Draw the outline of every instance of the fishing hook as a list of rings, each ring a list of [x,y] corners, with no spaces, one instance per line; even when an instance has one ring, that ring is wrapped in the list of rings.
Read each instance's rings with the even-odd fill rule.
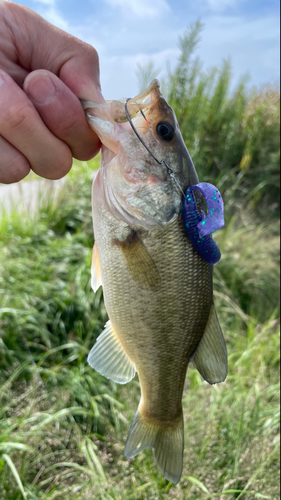
[[[136,135],[140,141],[146,149],[158,164],[162,165],[164,164],[167,169],[168,173],[170,176],[175,182],[177,186],[180,190],[182,193],[184,197],[185,195],[177,179],[176,178],[173,170],[164,159],[160,161],[153,153],[141,137],[137,131],[131,119],[128,109],[128,101],[132,98],[128,98],[125,103],[125,109],[126,115],[131,126]],[[141,113],[144,117],[146,121],[147,121],[146,117],[145,117],[143,112],[141,110]]]

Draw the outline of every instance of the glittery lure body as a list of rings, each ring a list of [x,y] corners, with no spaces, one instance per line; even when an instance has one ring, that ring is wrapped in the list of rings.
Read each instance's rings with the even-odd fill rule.
[[[224,226],[223,207],[223,203],[221,195],[216,187],[211,184],[205,183],[201,183],[188,187],[183,200],[182,215],[186,234],[200,256],[205,260],[211,264],[215,264],[221,259],[221,253],[218,246],[212,237],[211,233]],[[200,217],[193,191],[197,189],[203,195],[206,201],[208,210],[207,217],[203,210]]]

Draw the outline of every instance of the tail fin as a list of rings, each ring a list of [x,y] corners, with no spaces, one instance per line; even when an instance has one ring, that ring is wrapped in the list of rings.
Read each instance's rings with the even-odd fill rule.
[[[146,448],[153,448],[156,464],[160,472],[167,480],[177,484],[181,478],[183,465],[183,450],[184,446],[183,427],[183,415],[174,422],[169,424],[160,424],[149,420],[144,417],[137,411],[130,428],[124,452],[127,458],[131,458],[135,456],[141,451]]]

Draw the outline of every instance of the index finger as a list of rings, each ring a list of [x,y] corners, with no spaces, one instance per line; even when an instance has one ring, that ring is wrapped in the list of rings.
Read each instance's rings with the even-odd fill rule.
[[[57,75],[80,99],[91,100],[98,102],[104,102],[100,89],[99,66],[99,60],[97,52],[92,46],[68,34],[49,23],[40,16],[26,7],[11,3],[5,3],[5,21],[13,35],[13,43],[15,44],[17,60],[22,67],[29,72],[39,69],[45,69]],[[21,84],[24,82],[16,82]]]

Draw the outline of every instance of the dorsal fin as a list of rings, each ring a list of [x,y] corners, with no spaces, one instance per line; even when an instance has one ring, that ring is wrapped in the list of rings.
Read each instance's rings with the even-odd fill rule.
[[[91,350],[88,357],[88,362],[90,366],[106,377],[120,384],[124,384],[130,381],[134,376],[136,372],[135,366],[131,361],[125,352],[113,327],[110,321],[108,321],[103,332],[99,336],[95,344]]]
[[[92,278],[91,279],[91,286],[94,292],[96,292],[101,285],[102,287],[101,272],[100,265],[99,256],[96,243],[95,242],[93,249],[92,261],[91,274]]]
[[[206,381],[211,384],[215,384],[224,381],[227,375],[227,351],[225,342],[217,317],[214,305],[212,305],[208,321],[202,338],[199,345],[192,358],[192,360],[199,372]]]

